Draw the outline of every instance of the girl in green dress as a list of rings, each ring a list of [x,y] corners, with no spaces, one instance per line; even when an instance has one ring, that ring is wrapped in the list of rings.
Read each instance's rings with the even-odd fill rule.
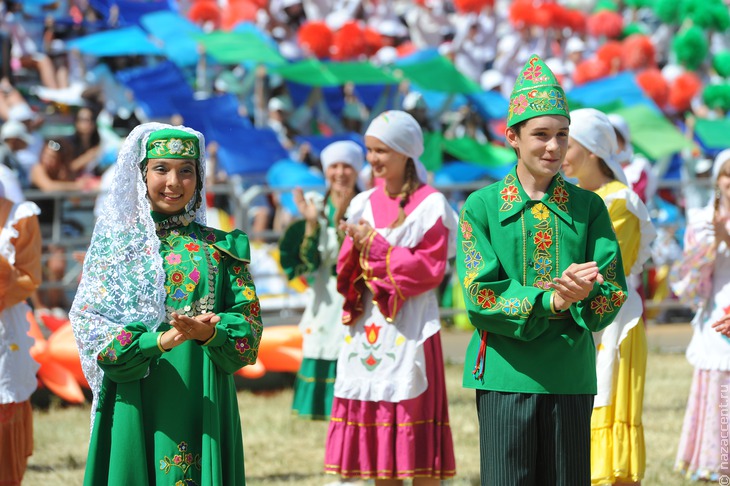
[[[228,233],[205,227],[204,140],[201,134],[188,128],[149,123],[135,128],[124,143],[115,168],[114,183],[97,222],[83,267],[83,275],[70,315],[83,367],[94,394],[90,445],[85,477],[86,485],[245,485],[241,424],[232,372],[255,361],[262,330],[259,303],[249,269],[249,245],[247,235],[237,230]]]

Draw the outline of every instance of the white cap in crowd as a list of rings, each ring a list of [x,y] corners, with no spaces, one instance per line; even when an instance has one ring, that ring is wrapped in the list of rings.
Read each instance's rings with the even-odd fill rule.
[[[32,145],[32,139],[26,127],[22,122],[15,120],[10,120],[5,122],[0,129],[0,138],[3,142],[13,138],[21,140],[28,145]]]

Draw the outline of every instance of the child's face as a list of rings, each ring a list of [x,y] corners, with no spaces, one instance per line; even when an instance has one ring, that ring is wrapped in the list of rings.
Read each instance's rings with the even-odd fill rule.
[[[519,134],[512,128],[506,129],[506,136],[509,143],[518,152],[518,164],[522,164],[527,171],[537,180],[550,179],[557,173],[561,166],[567,150],[569,135],[569,121],[566,117],[558,115],[545,115],[529,119],[522,127]]]
[[[377,138],[368,135],[365,138],[367,153],[367,160],[370,164],[372,169],[372,174],[374,178],[381,178],[386,181],[391,181],[395,183],[403,184],[405,177],[405,170],[408,157],[404,154],[397,152]]]
[[[351,191],[355,186],[358,175],[352,166],[346,163],[340,162],[329,165],[326,170],[325,176],[332,190],[339,193]]]
[[[580,179],[586,175],[586,171],[591,170],[591,166],[589,163],[591,152],[571,137],[568,143],[566,155],[562,165],[562,170],[566,177]]]
[[[192,159],[148,159],[146,179],[148,194],[152,210],[161,213],[171,215],[180,213],[195,194],[197,181],[196,161]]]

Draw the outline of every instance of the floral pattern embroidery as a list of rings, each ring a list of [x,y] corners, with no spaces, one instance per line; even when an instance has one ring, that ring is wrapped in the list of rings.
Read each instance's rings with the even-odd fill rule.
[[[561,176],[558,175],[556,179],[556,184],[552,194],[550,198],[549,197],[549,202],[556,204],[557,207],[566,213],[568,211],[567,204],[569,200],[569,195],[567,191],[564,186],[565,183]]]
[[[536,219],[541,220],[547,219],[550,215],[548,208],[542,203],[539,203],[531,208],[531,213]]]
[[[611,311],[612,307],[605,295],[597,295],[591,302],[590,307],[594,312],[602,317],[605,313]]]
[[[552,243],[552,232],[550,228],[546,231],[538,231],[535,235],[534,239],[534,243],[539,251],[546,251],[551,247]]]
[[[195,467],[199,472],[201,469],[201,454],[194,454],[188,451],[188,444],[184,441],[177,444],[178,453],[174,454],[172,458],[166,455],[160,461],[159,469],[168,474],[173,467],[179,468],[185,476],[188,476],[188,472],[191,467]],[[192,479],[186,478],[181,481],[179,481],[175,484],[193,485],[195,484]]]
[[[542,75],[542,69],[541,65],[537,64],[538,65],[532,65],[523,72],[524,79],[534,81],[538,81]]]
[[[529,104],[527,98],[524,94],[520,94],[512,100],[512,102],[510,105],[509,110],[512,114],[516,115],[520,115],[524,113],[527,108]]]
[[[116,338],[119,342],[121,346],[126,346],[130,344],[132,340],[132,333],[122,329],[120,333],[118,334]]]
[[[472,230],[473,232],[471,224],[466,221],[462,221],[460,227],[461,225],[461,230],[463,238],[467,240],[471,238]]]
[[[513,202],[522,202],[522,199],[519,193],[519,190],[515,184],[517,180],[512,174],[508,174],[503,180],[504,186],[500,192],[501,197],[504,202],[499,211],[507,211],[513,208]]]
[[[489,309],[493,307],[496,303],[496,298],[494,292],[490,289],[483,289],[478,292],[477,303],[483,308]]]

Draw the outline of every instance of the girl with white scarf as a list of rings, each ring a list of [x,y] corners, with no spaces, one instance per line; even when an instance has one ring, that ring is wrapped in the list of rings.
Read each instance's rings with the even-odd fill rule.
[[[621,250],[623,265],[629,289],[628,297],[612,324],[594,335],[597,352],[596,358],[598,390],[591,419],[591,475],[593,484],[638,484],[645,474],[645,451],[642,418],[647,349],[645,330],[642,318],[643,305],[635,286],[644,264],[650,255],[650,245],[656,234],[647,209],[638,196],[628,187],[626,178],[617,159],[618,146],[614,129],[606,114],[591,108],[571,111],[570,138],[562,170],[566,176],[577,179],[580,187],[600,195],[606,204]]]

